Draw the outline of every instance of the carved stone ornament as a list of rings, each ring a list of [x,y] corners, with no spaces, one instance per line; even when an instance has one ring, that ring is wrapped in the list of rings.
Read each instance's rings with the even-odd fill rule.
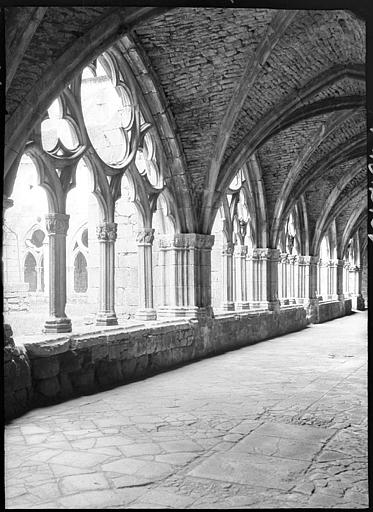
[[[145,228],[143,229],[138,231],[136,239],[137,243],[140,244],[152,245],[154,240],[154,232],[155,230],[151,228]]]
[[[310,265],[312,256],[308,256],[298,255],[298,264],[301,265]]]
[[[255,251],[255,253],[259,259],[266,259],[270,260],[275,261],[279,259],[280,252],[278,249],[262,248],[257,248],[253,251]]]
[[[172,236],[163,236],[159,238],[159,244],[160,248],[170,248],[190,249],[188,248],[197,249],[205,249],[210,250],[212,247],[215,239],[214,235],[206,235],[190,233],[183,234],[176,234]]]
[[[282,264],[287,263],[288,261],[288,253],[280,253],[279,258]]]
[[[105,223],[98,225],[96,228],[96,232],[98,240],[101,241],[115,242],[115,241],[117,237],[117,223]]]
[[[234,251],[234,246],[233,242],[227,242],[223,244],[222,251],[223,255],[232,255]]]
[[[245,257],[247,253],[248,249],[248,247],[244,245],[236,245],[234,251],[234,252],[237,257]]]
[[[69,225],[69,215],[57,213],[47,214],[45,217],[46,225],[46,229],[49,234],[59,234],[66,235]]]

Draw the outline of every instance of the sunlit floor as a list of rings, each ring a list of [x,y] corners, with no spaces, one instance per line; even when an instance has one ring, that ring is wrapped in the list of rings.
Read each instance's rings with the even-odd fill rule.
[[[87,397],[83,397],[58,405],[32,411],[6,427],[6,507],[11,508],[295,508],[364,508],[368,507],[367,478],[367,312],[357,312],[348,317],[322,324],[311,326],[304,330],[198,362],[145,380]]]

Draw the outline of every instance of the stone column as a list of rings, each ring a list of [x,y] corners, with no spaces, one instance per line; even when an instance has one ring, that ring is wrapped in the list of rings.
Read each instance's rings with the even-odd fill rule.
[[[362,293],[363,273],[362,265],[361,263],[359,268],[358,266],[357,284],[358,288],[357,287],[358,292],[357,297],[357,304],[356,306],[358,310],[364,310],[365,308],[365,301],[363,296]]]
[[[251,305],[255,308],[265,308],[271,310],[278,310],[280,305],[278,298],[278,267],[279,249],[259,248],[253,249],[253,270],[254,292],[254,299]]]
[[[235,262],[235,279],[236,285],[235,308],[238,310],[242,310],[249,309],[249,303],[247,297],[247,289],[246,268],[246,264],[247,246],[241,245],[236,245],[234,250]]]
[[[332,300],[340,300],[341,290],[343,290],[343,260],[330,260],[328,266],[328,273],[329,277],[328,284],[329,282],[328,294],[328,298]]]
[[[343,285],[343,291],[345,298],[349,298],[350,293],[349,292],[349,274],[350,264],[348,261],[344,261],[344,266]]]
[[[49,237],[46,237],[46,238],[43,243],[43,252],[44,272],[44,294],[47,298],[48,297],[49,291]]]
[[[222,256],[222,260],[223,292],[223,302],[222,306],[223,310],[228,311],[234,310],[233,289],[233,257],[234,245],[232,242],[228,242],[223,245]]]
[[[310,267],[311,257],[309,256],[298,255],[298,274],[297,299],[300,304],[307,304],[310,297]],[[314,286],[314,292],[316,289]]]
[[[39,293],[43,292],[42,283],[42,275],[43,267],[41,266],[37,266],[36,269],[37,284],[36,288],[36,292],[40,292]]]
[[[139,309],[136,313],[136,318],[140,320],[156,320],[156,312],[153,303],[153,276],[152,253],[152,247],[154,239],[154,229],[150,228],[144,228],[139,230],[137,236],[139,265],[138,269],[139,283]]]
[[[115,299],[115,243],[117,236],[117,223],[111,222],[105,222],[97,226],[96,231],[100,249],[100,283],[99,298],[100,296],[99,310],[96,317],[96,325],[105,326],[118,324],[117,318],[114,307]]]
[[[250,308],[252,307],[254,299],[254,294],[253,271],[253,251],[252,249],[247,252],[246,261],[246,280],[247,300]]]
[[[297,291],[298,285],[297,287],[298,275],[298,269],[297,267],[298,259],[296,255],[289,255],[288,259],[289,263],[289,304],[295,304],[297,301]]]
[[[318,278],[318,289],[319,295],[323,296],[322,297],[322,300],[328,300],[329,291],[330,287],[330,280],[329,263],[320,259],[318,265],[319,269]]]
[[[71,321],[65,314],[66,300],[66,238],[69,222],[69,215],[58,213],[46,214],[46,228],[49,240],[49,319],[45,321],[43,332],[49,333],[71,332],[72,328]]]
[[[335,281],[335,295],[336,299],[340,301],[344,301],[343,287],[344,269],[344,260],[341,260],[337,259],[339,260],[334,260],[333,265],[334,269]]]
[[[288,278],[288,253],[280,253],[279,258],[279,280],[278,291],[280,302],[283,305],[289,304],[288,293],[288,282],[287,284]]]
[[[359,267],[355,266],[356,265],[351,265],[349,271],[349,278],[350,296],[352,300],[352,305],[353,309],[357,309],[357,305],[359,292]]]
[[[317,323],[319,318],[319,300],[317,292],[319,285],[319,273],[320,267],[319,262],[319,258],[314,256],[308,256],[298,255],[298,302],[303,305],[306,310],[308,322]]]
[[[160,250],[165,252],[164,290],[165,304],[158,309],[158,318],[171,317],[200,317],[212,315],[211,298],[211,250],[214,240],[214,235],[206,235],[189,233],[185,234],[166,235],[159,238]]]

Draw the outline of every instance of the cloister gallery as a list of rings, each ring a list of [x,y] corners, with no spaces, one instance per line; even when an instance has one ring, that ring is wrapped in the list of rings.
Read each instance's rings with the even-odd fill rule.
[[[6,346],[6,409],[9,418],[37,403],[45,403],[144,376],[168,367],[336,318],[367,306],[367,252],[365,58],[365,19],[357,12],[345,10],[280,10],[265,8],[90,7],[17,7],[4,9],[6,52],[6,111],[3,246],[3,275]],[[23,330],[31,318],[30,330]]]

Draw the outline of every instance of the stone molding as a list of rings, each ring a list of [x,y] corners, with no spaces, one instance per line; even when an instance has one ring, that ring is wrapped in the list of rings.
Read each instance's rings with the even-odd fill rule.
[[[215,239],[214,235],[206,235],[191,233],[180,233],[182,234],[168,235],[164,235],[159,238],[159,247],[165,249],[163,248],[198,249],[211,250]]]
[[[49,235],[59,234],[66,235],[68,230],[69,225],[69,221],[70,215],[58,213],[52,213],[45,216],[46,225],[46,229]]]
[[[100,242],[115,242],[117,237],[117,223],[107,223],[109,222],[100,224],[96,227],[96,231],[97,237]]]
[[[137,232],[136,240],[139,245],[152,245],[154,240],[154,234],[155,230],[152,228],[143,228]]]

